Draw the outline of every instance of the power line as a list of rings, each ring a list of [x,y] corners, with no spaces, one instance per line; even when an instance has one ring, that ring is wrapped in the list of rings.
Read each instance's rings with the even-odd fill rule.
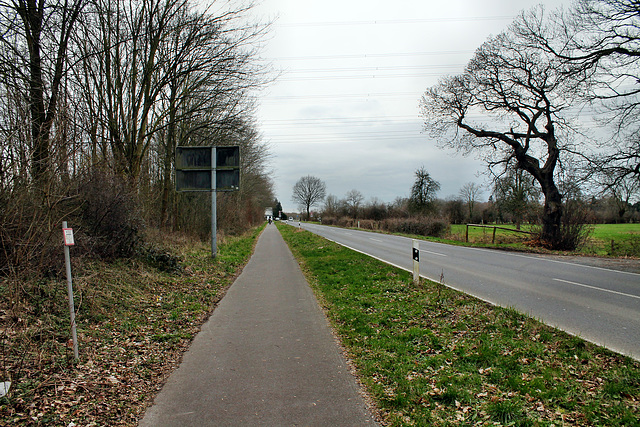
[[[288,23],[278,24],[279,27],[284,28],[307,27],[330,26],[380,25],[409,24],[437,23],[454,22],[494,21],[507,20],[513,20],[515,16],[509,15],[503,16],[468,17],[433,18],[417,19],[374,20],[368,21],[335,21],[296,23]]]
[[[443,74],[435,72],[433,73],[400,74],[384,75],[355,75],[351,76],[347,75],[341,76],[319,76],[297,77],[292,77],[280,78],[279,81],[302,81],[325,80],[339,80],[362,79],[376,79],[399,78],[421,77],[436,76],[440,76]]]
[[[260,121],[264,125],[278,126],[287,125],[293,126],[306,125],[321,125],[325,124],[340,125],[352,125],[357,124],[361,125],[370,123],[379,124],[390,123],[413,122],[421,118],[417,116],[372,116],[370,117],[336,117],[314,118],[282,119],[269,119]]]
[[[301,60],[350,59],[382,58],[400,57],[407,56],[426,56],[449,55],[469,54],[474,52],[474,50],[460,50],[456,51],[440,51],[418,52],[411,52],[375,53],[342,54],[330,55],[304,56],[279,57],[264,58],[271,61],[278,60]]]
[[[384,97],[409,96],[413,96],[417,94],[413,92],[391,92],[389,93],[367,93],[339,94],[320,94],[298,95],[292,95],[272,96],[267,98],[272,99],[312,99],[333,98],[348,98],[371,97]]]
[[[262,104],[274,104],[279,105],[285,103],[289,105],[293,103],[334,104],[340,104],[346,102],[353,103],[399,101],[405,101],[410,100],[418,102],[422,94],[412,93],[382,96],[363,93],[358,95],[350,96],[332,95],[313,97],[315,96],[286,96],[268,97],[261,100]]]
[[[463,64],[448,64],[444,65],[423,65],[401,66],[375,66],[361,67],[339,68],[327,68],[305,69],[296,69],[283,71],[285,74],[296,73],[312,73],[335,72],[371,71],[384,71],[407,70],[418,70],[442,68],[442,69],[453,68],[459,69],[465,65]]]
[[[348,140],[355,143],[378,141],[395,141],[400,140],[404,141],[409,140],[425,140],[429,139],[425,135],[419,134],[414,134],[410,135],[398,135],[394,136],[382,135],[375,135],[356,138],[352,136],[343,136],[339,135],[320,137],[300,137],[292,139],[269,137],[265,139],[270,142],[276,144],[283,144],[306,143],[316,144],[338,142]]]

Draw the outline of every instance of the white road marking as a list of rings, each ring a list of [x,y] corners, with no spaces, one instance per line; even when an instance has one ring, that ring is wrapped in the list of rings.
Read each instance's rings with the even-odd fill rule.
[[[449,256],[448,255],[440,253],[430,251],[426,250],[420,250],[420,252],[424,252],[430,254],[445,257]]]
[[[601,291],[629,297],[640,299],[640,296],[624,293],[607,289],[597,287],[589,285],[579,283],[565,280],[556,278],[553,279],[553,280],[573,285]]]

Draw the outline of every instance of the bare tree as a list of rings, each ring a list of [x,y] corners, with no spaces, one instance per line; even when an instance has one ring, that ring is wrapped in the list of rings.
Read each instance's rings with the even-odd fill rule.
[[[353,218],[357,220],[359,210],[362,203],[364,199],[362,193],[355,189],[353,189],[346,193],[345,200]]]
[[[415,171],[416,178],[411,190],[411,195],[409,199],[409,209],[418,213],[428,213],[434,210],[434,204],[436,197],[436,195],[440,188],[440,183],[433,179],[423,166]]]
[[[310,208],[324,200],[326,193],[326,184],[318,178],[313,176],[308,175],[300,178],[294,186],[292,200],[293,201],[301,206],[305,209],[307,220],[310,218]]]
[[[422,113],[425,119],[425,127],[442,145],[466,152],[477,151],[483,153],[490,168],[515,162],[517,168],[527,171],[541,187],[545,199],[541,239],[550,246],[557,247],[562,245],[562,196],[555,182],[556,169],[560,163],[563,155],[567,156],[574,151],[566,139],[562,141],[562,130],[568,130],[563,112],[571,105],[571,97],[566,96],[566,78],[557,59],[540,48],[535,49],[535,40],[531,40],[512,30],[491,38],[478,49],[462,75],[443,79],[438,85],[429,89],[422,98]],[[524,21],[542,19],[540,12],[535,10],[530,14],[524,15],[516,22],[515,28]]]
[[[68,67],[67,58],[69,45],[74,28],[87,0],[59,1],[52,3],[33,0],[16,0],[0,3],[0,34],[0,43],[4,44],[3,52],[11,56],[0,59],[3,68],[8,68],[10,73],[22,80],[14,89],[26,88],[22,96],[28,106],[30,123],[30,154],[31,177],[40,184],[46,183],[49,178],[51,155],[52,133],[57,116],[59,104]]]
[[[469,221],[473,220],[474,207],[478,197],[482,192],[482,187],[475,183],[470,182],[463,185],[460,191],[460,196],[467,204],[469,215]]]
[[[507,170],[505,174],[496,178],[494,182],[494,189],[495,203],[502,218],[504,221],[504,216],[509,216],[508,220],[512,220],[516,223],[516,228],[519,229],[527,213],[534,211],[533,206],[539,206],[540,193],[534,185],[531,176],[520,169],[514,169],[512,168]]]
[[[573,80],[574,95],[591,103],[598,113],[599,121],[611,131],[612,138],[603,137],[599,147],[599,153],[590,157],[588,173],[600,179],[606,190],[614,187],[629,175],[640,181],[640,122],[638,118],[640,111],[640,89],[637,83],[640,78],[640,4],[634,0],[578,0],[573,8],[566,12],[558,11],[554,20],[558,25],[552,33],[541,31],[541,25],[534,23],[519,26],[518,30],[561,60],[565,74]]]
[[[337,216],[339,212],[340,206],[340,202],[336,196],[331,194],[326,196],[324,203],[323,215],[328,216]]]

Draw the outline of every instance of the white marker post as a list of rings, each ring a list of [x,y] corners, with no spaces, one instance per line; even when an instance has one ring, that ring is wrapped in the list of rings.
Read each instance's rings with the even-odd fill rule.
[[[419,248],[419,241],[417,240],[413,240],[413,248],[412,252],[413,262],[413,278],[414,284],[418,284],[420,275],[419,274],[419,255],[420,257]]]
[[[68,290],[69,307],[70,311],[71,329],[73,344],[74,355],[76,360],[79,360],[78,346],[76,330],[75,314],[73,293],[71,269],[69,246],[74,246],[73,230],[71,228],[67,228],[67,222],[63,220],[62,224],[64,240],[64,249]]]

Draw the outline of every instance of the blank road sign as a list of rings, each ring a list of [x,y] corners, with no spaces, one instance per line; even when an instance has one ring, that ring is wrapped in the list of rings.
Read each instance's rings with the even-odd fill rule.
[[[240,168],[240,153],[239,146],[234,146],[230,147],[216,147],[216,168],[223,168],[227,167],[234,168]]]
[[[234,191],[239,189],[240,173],[239,169],[232,169],[228,170],[218,169],[216,172],[216,191]]]
[[[176,157],[175,161],[176,173],[176,191],[212,191],[215,184],[215,191],[235,191],[239,189],[240,181],[240,146],[207,147],[195,146],[176,147]],[[212,173],[216,174],[215,183],[211,181]],[[212,158],[215,150],[215,159]],[[215,164],[211,163],[215,160]]]
[[[211,182],[211,170],[176,170],[176,185],[178,191],[211,191],[212,187]]]
[[[176,169],[180,170],[191,169],[211,169],[212,165],[212,152],[211,147],[176,147]]]

